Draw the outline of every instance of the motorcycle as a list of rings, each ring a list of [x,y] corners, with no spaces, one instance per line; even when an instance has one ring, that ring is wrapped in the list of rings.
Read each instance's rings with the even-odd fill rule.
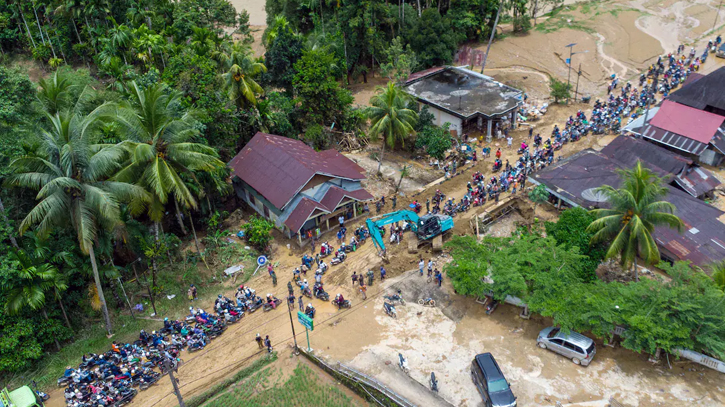
[[[272,303],[267,302],[263,304],[263,311],[266,312],[271,310],[275,308],[283,301],[277,298],[275,296],[273,301],[274,305],[273,307]]]
[[[192,342],[187,348],[189,352],[193,352],[204,349],[205,346],[203,345],[201,341],[194,341],[196,342]]]
[[[345,301],[341,304],[340,304],[335,300],[334,299],[330,302],[334,305],[338,307],[338,309],[345,308],[349,308],[351,307],[351,303],[350,300],[343,300]]]
[[[329,299],[329,295],[327,292],[323,291],[319,291],[315,296],[315,297],[324,301],[328,301]]]
[[[34,391],[37,395],[43,402],[47,401],[50,397],[48,394],[43,392],[38,389],[38,387],[37,383],[33,380],[32,382],[32,386],[34,390]]]
[[[399,366],[405,373],[409,373],[410,370],[408,364],[407,359],[401,354],[403,353],[399,353]]]
[[[152,372],[145,377],[141,379],[141,381],[139,385],[139,389],[141,390],[145,390],[158,381],[161,376],[160,374],[156,372]]]
[[[130,403],[135,396],[137,395],[138,391],[132,388],[125,388],[119,392],[119,397],[117,401],[113,405],[117,407]]]
[[[330,261],[330,264],[334,266],[335,265],[342,263],[344,261],[345,257],[334,256]]]
[[[401,305],[405,305],[405,301],[401,295],[400,296],[400,291],[396,294],[392,295],[388,295],[384,296],[384,299],[389,301],[392,303],[396,301],[400,303]]]
[[[60,387],[64,387],[71,383],[72,382],[72,378],[68,376],[63,376],[57,380],[57,386]]]
[[[423,299],[419,299],[418,302],[419,305],[434,307],[435,305],[435,300],[429,297],[430,298]]]
[[[305,297],[312,298],[313,296],[311,291],[309,287],[305,288],[307,289],[301,290],[301,295],[304,295]]]
[[[315,319],[314,318],[316,314],[316,310],[315,308],[311,308],[309,309],[305,309],[305,314],[309,317],[313,319]]]
[[[435,376],[434,372],[431,372],[430,381],[430,386],[431,390],[437,393],[438,391],[438,381]]]
[[[486,314],[489,315],[495,311],[499,304],[499,301],[498,301],[494,299],[490,299],[492,300],[488,302],[486,308]]]
[[[383,306],[384,312],[389,316],[393,318],[397,318],[397,313],[394,306],[391,304],[387,302],[385,302]]]

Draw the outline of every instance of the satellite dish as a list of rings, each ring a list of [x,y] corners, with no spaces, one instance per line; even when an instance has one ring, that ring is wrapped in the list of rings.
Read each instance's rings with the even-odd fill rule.
[[[581,194],[582,198],[586,200],[591,202],[600,203],[607,202],[607,198],[605,194],[598,190],[598,188],[590,188],[585,190]]]

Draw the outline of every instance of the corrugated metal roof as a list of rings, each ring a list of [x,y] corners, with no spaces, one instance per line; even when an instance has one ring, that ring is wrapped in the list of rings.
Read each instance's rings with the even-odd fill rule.
[[[660,247],[675,256],[680,260],[687,260],[697,265],[702,266],[725,259],[725,226],[717,218],[724,214],[720,210],[673,187],[668,185],[668,194],[663,198],[677,207],[675,214],[681,218],[686,225],[682,234],[675,230],[665,227],[656,227],[654,237]],[[595,205],[607,208],[607,203],[596,203],[585,200],[581,195],[585,190],[605,185],[610,185],[616,188],[621,184],[621,180],[616,173],[617,169],[627,167],[601,153],[587,149],[542,170],[532,176],[532,181],[544,184],[550,192],[565,199],[572,204],[588,208]],[[691,231],[697,229],[697,234]]]
[[[725,66],[720,68],[698,80],[684,86],[670,95],[667,99],[698,109],[703,110],[710,106],[718,109],[725,110]]]
[[[721,184],[718,178],[711,172],[701,167],[692,167],[678,174],[674,181],[689,194],[695,197],[701,196],[715,189]]]
[[[680,150],[698,156],[706,149],[708,144],[699,142],[654,126],[649,124],[642,133],[643,138],[644,137]]]
[[[289,202],[309,181],[316,173],[334,177],[355,180],[362,180],[366,176],[357,170],[357,165],[341,154],[333,155],[329,153],[319,154],[301,141],[288,138],[259,132],[252,139],[228,164],[232,171],[232,176],[237,176],[253,188],[279,209],[283,209]]]
[[[292,212],[284,222],[284,223],[292,232],[297,233],[315,210],[319,210],[325,213],[330,213],[330,209],[320,203],[305,197],[300,201]]]
[[[651,169],[661,177],[666,177],[672,174],[678,174],[691,165],[693,161],[685,157],[658,146],[655,144],[643,140],[625,136],[619,136],[607,145],[600,153],[618,161],[628,167],[634,166],[638,160],[642,161],[645,166]]]
[[[333,211],[340,203],[344,197],[349,197],[361,201],[371,200],[374,197],[364,189],[360,189],[353,191],[348,191],[334,186],[329,188],[329,189],[325,195],[320,201],[321,204]]]
[[[700,143],[709,143],[725,120],[725,117],[721,116],[671,101],[665,100],[660,107],[660,109],[650,123],[651,125],[675,134],[682,136]]]

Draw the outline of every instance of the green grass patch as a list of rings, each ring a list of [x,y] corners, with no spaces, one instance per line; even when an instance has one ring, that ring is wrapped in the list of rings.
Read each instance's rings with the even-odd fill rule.
[[[360,406],[360,404],[345,394],[342,390],[331,384],[322,383],[315,372],[309,367],[299,363],[293,373],[283,384],[279,378],[281,374],[270,369],[266,369],[255,374],[238,386],[234,386],[230,391],[204,404],[203,407],[224,407],[228,406],[243,407],[277,407],[284,406],[307,407],[341,407]]]
[[[266,355],[257,360],[247,367],[239,371],[229,378],[217,384],[200,395],[193,397],[187,401],[185,403],[187,407],[198,407],[215,397],[234,384],[243,381],[254,374],[254,378],[258,378],[260,370],[277,359],[277,353],[273,352],[272,354]],[[213,402],[206,405],[213,405]],[[255,381],[259,379],[251,379]]]
[[[591,34],[596,32],[593,28],[589,27],[585,22],[576,20],[573,16],[566,14],[557,14],[536,25],[535,30],[546,33],[551,33],[563,28],[567,28],[586,32]]]

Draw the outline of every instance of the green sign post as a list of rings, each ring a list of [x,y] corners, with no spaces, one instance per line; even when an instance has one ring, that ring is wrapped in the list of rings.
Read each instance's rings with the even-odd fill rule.
[[[310,330],[314,331],[314,320],[302,312],[298,310],[298,322],[303,325],[306,329],[306,333],[307,341],[308,346],[307,351],[310,352],[312,351],[309,340],[309,332]]]

